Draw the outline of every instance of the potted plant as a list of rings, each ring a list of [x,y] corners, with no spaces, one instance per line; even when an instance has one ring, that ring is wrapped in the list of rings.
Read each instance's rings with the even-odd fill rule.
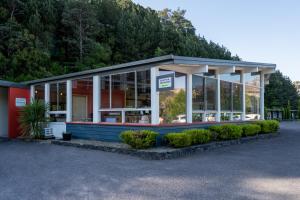
[[[66,141],[70,141],[72,137],[72,134],[69,132],[63,132],[63,140]]]

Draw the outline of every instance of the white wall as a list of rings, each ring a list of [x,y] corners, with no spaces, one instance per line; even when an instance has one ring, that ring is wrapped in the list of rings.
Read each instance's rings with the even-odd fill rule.
[[[48,127],[53,129],[53,134],[55,137],[56,138],[62,138],[63,131],[64,132],[66,132],[66,123],[64,122],[50,122],[48,126]]]
[[[8,137],[8,89],[6,88],[1,88],[0,86],[0,137]]]

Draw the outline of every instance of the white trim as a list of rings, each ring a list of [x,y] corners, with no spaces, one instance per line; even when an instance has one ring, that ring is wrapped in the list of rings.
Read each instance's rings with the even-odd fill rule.
[[[218,74],[220,73],[216,74],[217,80],[217,98],[216,96],[217,100],[217,111],[216,118],[216,122],[220,122],[221,120],[221,89],[220,78],[220,74]]]
[[[49,107],[48,109],[50,109],[50,84],[49,83],[45,83],[44,88],[45,88],[44,91],[44,95],[45,105],[46,103]],[[46,117],[49,117],[49,111],[51,110],[48,110],[45,114]]]
[[[100,122],[100,115],[98,111],[100,107],[101,97],[101,85],[100,76],[98,75],[94,76],[93,77],[93,123],[96,123]]]
[[[186,84],[187,82],[186,87],[186,109],[187,119],[186,117],[187,123],[192,123],[193,104],[192,99],[193,101],[192,96],[192,79],[193,75],[191,74],[187,74],[186,79],[187,77]]]
[[[72,104],[72,80],[67,80],[66,87],[66,91],[67,89],[66,94],[67,94],[66,97],[66,122],[71,122],[72,120],[72,107],[73,109]]]
[[[261,73],[260,76],[260,119],[263,120],[264,120],[264,113],[265,115],[264,110],[264,73]]]
[[[68,111],[50,111],[48,112],[49,116],[51,114],[65,114],[66,116],[67,112]]]
[[[101,112],[105,111],[104,112],[110,111],[114,112],[115,111],[151,111],[151,108],[114,108],[110,109],[109,108],[105,109],[100,109],[97,111]]]
[[[156,78],[159,74],[159,68],[157,67],[152,67],[151,70],[151,124],[155,125],[160,123],[159,118],[159,92],[156,91]]]
[[[246,118],[246,91],[245,78],[245,74],[243,71],[241,74],[241,80],[243,89],[242,90],[242,120],[244,121]]]
[[[35,98],[35,87],[36,86],[32,85],[30,87],[30,102],[32,102]]]

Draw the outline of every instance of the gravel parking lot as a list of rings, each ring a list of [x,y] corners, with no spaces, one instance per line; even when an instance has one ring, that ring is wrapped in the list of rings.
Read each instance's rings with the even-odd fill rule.
[[[281,126],[281,136],[274,138],[235,146],[231,146],[210,152],[202,153],[189,157],[172,160],[154,161],[144,160],[134,157],[106,152],[45,144],[15,141],[0,142],[0,200],[55,200],[60,199],[64,200],[125,199],[234,199],[265,199],[275,200],[300,199],[300,122],[284,122]]]

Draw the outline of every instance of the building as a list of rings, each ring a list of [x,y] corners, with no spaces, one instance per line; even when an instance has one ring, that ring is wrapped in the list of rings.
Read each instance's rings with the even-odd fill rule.
[[[131,129],[148,129],[155,130],[163,134],[184,129],[188,127],[201,127],[213,123],[228,121],[239,121],[264,119],[264,91],[265,77],[275,71],[276,65],[272,64],[251,62],[211,59],[168,55],[159,57],[107,67],[31,81],[23,83],[30,88],[30,94],[31,98],[42,100],[50,105],[50,109],[47,114],[51,120],[50,126],[57,138],[61,137],[64,131],[71,132],[73,136],[79,138],[118,141],[120,131]]]
[[[297,90],[298,94],[300,94],[300,81],[295,81],[293,82],[295,87]]]

